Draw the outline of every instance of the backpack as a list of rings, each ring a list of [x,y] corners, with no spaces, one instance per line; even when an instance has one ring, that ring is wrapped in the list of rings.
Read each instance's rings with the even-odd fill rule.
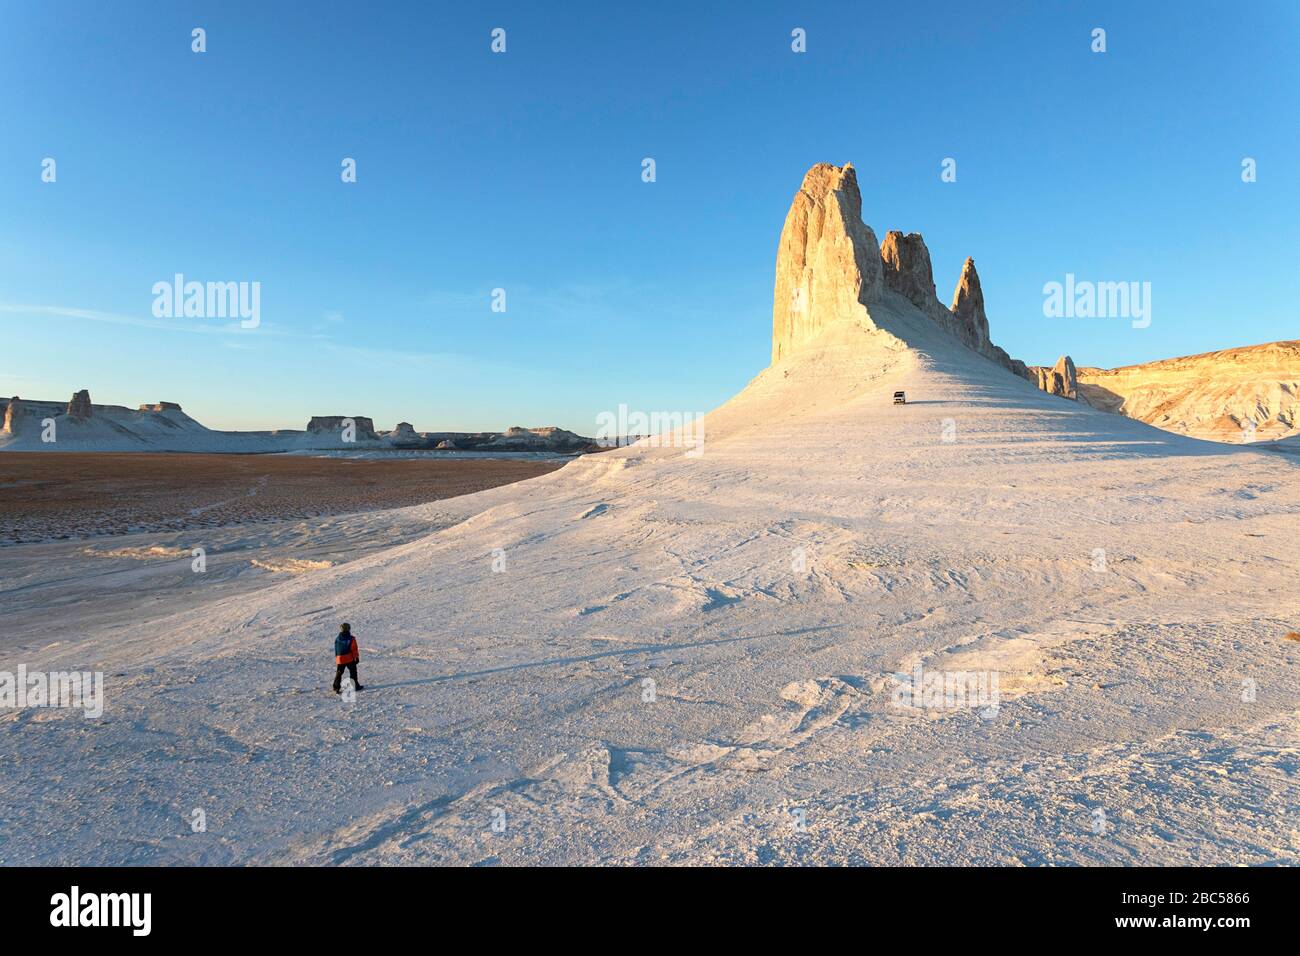
[[[334,644],[334,651],[336,657],[349,655],[351,651],[352,635],[349,633],[340,633],[336,636]]]

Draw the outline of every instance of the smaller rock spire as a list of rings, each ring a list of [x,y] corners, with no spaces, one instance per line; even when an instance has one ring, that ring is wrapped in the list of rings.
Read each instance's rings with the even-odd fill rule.
[[[972,258],[968,257],[965,261],[954,295],[951,310],[958,321],[958,333],[967,344],[978,351],[985,352],[990,345],[989,326],[980,281]]]

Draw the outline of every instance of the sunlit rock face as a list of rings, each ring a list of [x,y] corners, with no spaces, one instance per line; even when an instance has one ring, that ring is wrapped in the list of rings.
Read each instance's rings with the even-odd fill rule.
[[[1053,367],[1039,366],[1027,366],[1025,374],[1026,378],[1050,394],[1074,400],[1078,399],[1078,389],[1076,368],[1070,356],[1061,356]]]
[[[1077,372],[1079,397],[1094,407],[1122,414],[1162,428],[1200,438],[1229,442],[1257,441],[1292,437],[1300,432],[1300,341],[1289,340],[1223,350],[1110,369],[1080,367]]]
[[[18,396],[13,396],[9,402],[4,415],[3,427],[0,432],[10,435],[17,434],[23,415],[23,410]]]
[[[883,287],[882,264],[875,234],[862,220],[860,194],[853,165],[817,164],[808,171],[786,217],[778,248],[774,294],[772,362],[778,362],[836,323],[871,325],[866,305],[880,294]]]

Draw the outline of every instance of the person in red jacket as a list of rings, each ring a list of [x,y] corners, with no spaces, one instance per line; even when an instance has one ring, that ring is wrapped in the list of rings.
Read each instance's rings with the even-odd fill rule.
[[[342,623],[340,632],[335,638],[336,674],[333,684],[333,689],[336,694],[341,693],[341,687],[342,677],[346,667],[355,689],[359,691],[365,689],[359,682],[357,672],[357,664],[359,660],[359,651],[356,639],[351,633],[350,623]]]

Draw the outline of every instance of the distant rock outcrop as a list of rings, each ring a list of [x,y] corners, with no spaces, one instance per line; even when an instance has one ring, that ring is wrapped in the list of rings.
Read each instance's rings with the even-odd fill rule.
[[[589,439],[567,430],[553,426],[528,429],[518,426],[514,426],[481,447],[492,449],[508,448],[513,450],[530,451],[571,452],[593,450],[598,447]]]
[[[161,401],[133,406],[91,405],[88,390],[81,390],[68,402],[0,399],[0,451],[56,451],[55,442],[45,441],[35,423],[49,417],[78,423],[60,435],[57,450],[219,452],[251,453],[357,449],[366,452],[435,450],[493,453],[539,452],[569,455],[604,449],[594,440],[557,427],[513,428],[505,432],[417,432],[409,422],[400,422],[392,431],[377,435],[371,418],[364,416],[313,416],[304,430],[226,431],[209,429],[183,412],[179,403]],[[343,441],[347,422],[353,424],[355,444]]]
[[[72,418],[83,420],[91,418],[93,414],[89,391],[85,388],[73,394],[67,406],[67,415]]]
[[[16,435],[22,419],[23,411],[20,400],[18,396],[13,396],[9,402],[4,415],[3,434]]]
[[[1070,356],[1061,356],[1054,367],[1036,366],[1027,366],[1024,376],[1042,390],[1050,394],[1073,400],[1078,400],[1078,388],[1076,368]]]
[[[413,426],[408,422],[400,422],[387,436],[388,440],[397,447],[423,447],[426,443],[426,439],[414,430]]]
[[[307,432],[311,434],[319,434],[341,432],[345,423],[350,420],[354,424],[356,440],[377,440],[378,436],[374,430],[373,420],[369,417],[359,416],[313,416],[307,426]]]

